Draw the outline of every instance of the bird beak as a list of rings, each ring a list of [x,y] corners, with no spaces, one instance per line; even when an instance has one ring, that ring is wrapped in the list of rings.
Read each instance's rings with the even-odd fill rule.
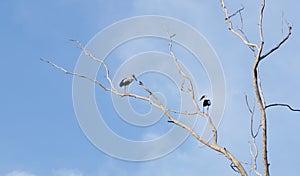
[[[134,74],[133,77],[135,80],[136,82],[137,80],[137,79]]]
[[[204,95],[198,100],[200,101],[206,97],[206,95]]]

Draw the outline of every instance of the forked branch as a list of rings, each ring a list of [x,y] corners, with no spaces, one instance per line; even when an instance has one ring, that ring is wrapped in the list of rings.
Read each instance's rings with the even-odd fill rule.
[[[207,114],[201,111],[200,110],[198,102],[195,95],[195,92],[193,83],[190,77],[185,73],[180,64],[172,49],[173,47],[173,38],[175,35],[174,33],[172,36],[165,25],[165,29],[169,37],[169,52],[179,72],[184,79],[188,81],[189,87],[187,93],[190,94],[191,98],[191,102],[192,101],[197,114],[198,114],[206,118],[210,127],[211,128],[213,133],[214,143],[217,144],[217,130],[210,116]]]
[[[225,14],[225,21],[228,25],[229,26],[229,30],[235,35],[241,39],[244,44],[252,48],[256,48],[257,49],[259,48],[258,45],[255,44],[248,41],[248,40],[245,36],[245,35],[240,33],[236,30],[234,29],[233,24],[231,20],[231,18],[237,14],[238,13],[233,13],[231,16],[225,4],[224,0],[220,0],[221,6]],[[238,12],[242,11],[240,10],[236,11]]]

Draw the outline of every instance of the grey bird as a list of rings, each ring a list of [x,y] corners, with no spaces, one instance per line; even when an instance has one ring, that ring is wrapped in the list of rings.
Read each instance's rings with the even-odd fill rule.
[[[198,100],[201,101],[203,100],[202,107],[203,105],[203,111],[204,113],[204,108],[207,107],[207,114],[209,110],[209,106],[211,105],[211,101],[208,99],[206,95],[204,95]]]
[[[132,75],[131,75],[127,77],[122,80],[121,81],[119,85],[121,87],[125,86],[124,87],[124,94],[128,94],[128,86],[131,82],[135,80],[136,82],[137,80],[137,79],[133,73]]]

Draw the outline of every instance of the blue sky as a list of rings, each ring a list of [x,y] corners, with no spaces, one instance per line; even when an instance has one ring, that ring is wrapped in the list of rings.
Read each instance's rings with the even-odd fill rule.
[[[228,31],[224,21],[224,16],[220,8],[219,1],[190,0],[186,1],[174,0],[158,1],[160,0],[146,1],[142,0],[116,1],[92,0],[87,2],[78,0],[38,1],[5,0],[0,2],[0,26],[2,56],[0,73],[3,84],[1,84],[0,139],[0,175],[9,176],[65,176],[156,175],[234,175],[233,171],[229,168],[230,163],[222,156],[206,148],[200,148],[195,140],[191,137],[177,149],[165,157],[147,162],[129,162],[113,158],[103,153],[90,143],[80,128],[74,112],[72,98],[72,77],[64,74],[41,62],[39,58],[46,58],[70,70],[74,69],[80,50],[67,39],[78,39],[85,44],[96,34],[109,25],[123,19],[140,15],[163,15],[179,19],[193,26],[206,37],[218,55],[222,64],[226,81],[226,105],[222,122],[219,127],[219,142],[234,153],[240,159],[248,162],[250,158],[248,145],[249,135],[249,116],[244,100],[244,92],[253,100],[251,72],[253,59],[250,50]],[[299,3],[295,0],[267,2],[265,20],[266,48],[270,48],[283,37],[282,31],[282,11],[284,16],[293,26],[292,36],[286,44],[277,52],[263,62],[260,68],[263,88],[265,92],[266,101],[270,103],[278,102],[287,103],[295,107],[300,107],[300,96],[297,92],[300,88],[299,75],[300,56],[299,43],[300,34],[299,25]],[[300,143],[296,136],[300,125],[299,113],[291,112],[284,108],[274,108],[268,110],[269,134],[269,151],[272,175],[292,175],[297,172],[298,155],[297,150]],[[245,30],[252,41],[257,41],[257,14],[260,1],[251,2],[241,1],[235,4],[228,2],[228,8],[237,9],[242,3],[246,9],[244,13]],[[105,93],[98,89],[96,95],[101,96]]]

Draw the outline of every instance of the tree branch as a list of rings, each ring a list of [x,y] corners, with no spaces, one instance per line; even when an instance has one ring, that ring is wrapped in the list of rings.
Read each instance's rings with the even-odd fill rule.
[[[263,27],[263,20],[265,5],[265,0],[262,0],[261,2],[260,15],[259,24],[259,28],[260,40],[262,46],[264,43]]]
[[[288,107],[291,111],[295,111],[300,112],[300,109],[295,109],[290,106],[291,105],[279,103],[274,103],[276,104],[270,104],[265,107],[265,109],[269,108],[270,107],[281,106]]]
[[[257,170],[257,166],[258,150],[256,142],[256,138],[259,133],[260,128],[262,125],[260,124],[255,134],[254,135],[253,128],[253,119],[255,107],[255,103],[254,103],[252,108],[251,109],[248,100],[247,96],[245,93],[245,98],[246,104],[251,115],[250,118],[250,130],[251,134],[252,142],[253,143],[249,142],[250,153],[253,163],[254,164],[247,164],[251,166],[251,170],[252,170],[257,174],[255,175],[261,176],[262,174]]]
[[[258,153],[258,149],[255,138],[252,138],[252,143],[249,142],[250,153],[253,161],[253,167],[250,168],[257,174],[255,175],[262,176],[262,175],[257,169],[257,163]]]
[[[168,111],[176,114],[186,115],[190,115],[189,116],[200,114],[197,112],[183,112],[175,110],[168,109]]]
[[[231,20],[229,19],[233,16],[231,15],[230,15],[226,6],[225,7],[225,3],[224,0],[220,0],[221,6],[225,14],[225,21],[229,26],[229,30],[235,35],[241,39],[244,44],[250,47],[256,48],[257,49],[259,48],[258,45],[255,44],[248,41],[244,36],[244,34],[241,34],[233,28],[233,25]]]
[[[245,97],[246,104],[251,115],[250,118],[250,130],[251,136],[252,138],[256,138],[259,133],[261,126],[262,126],[260,122],[260,124],[257,129],[255,133],[253,131],[253,119],[255,107],[255,105],[254,103],[252,108],[250,108],[247,96],[246,94]]]
[[[221,0],[221,4],[226,17],[225,19],[229,26],[230,31],[235,35],[239,37],[244,43],[246,45],[250,47],[254,47],[257,49],[257,53],[255,55],[255,60],[253,66],[253,82],[255,94],[260,111],[261,117],[261,126],[259,126],[257,133],[253,133],[253,113],[254,109],[251,110],[248,104],[248,109],[250,110],[251,116],[251,135],[254,140],[259,132],[260,127],[262,128],[262,163],[264,171],[264,176],[269,176],[269,167],[267,151],[267,122],[265,109],[268,107],[275,106],[275,104],[266,106],[265,98],[264,97],[261,82],[259,71],[259,64],[261,60],[262,60],[278,49],[279,49],[281,45],[287,41],[291,34],[291,26],[288,25],[288,34],[273,48],[264,54],[262,54],[263,49],[264,45],[264,40],[263,23],[265,7],[265,0],[261,0],[261,5],[259,13],[259,36],[260,40],[259,44],[254,44],[249,42],[241,28],[239,33],[233,29],[233,25],[230,19],[231,15],[229,15],[228,11],[224,3],[224,0]],[[252,156],[256,156],[253,152],[251,148]],[[256,145],[255,140],[252,145]],[[253,157],[255,161],[257,157]],[[233,16],[237,14],[238,13],[234,13]],[[259,176],[261,174],[255,173]]]
[[[241,8],[237,10],[237,11],[225,18],[225,22],[226,21],[232,17],[236,15],[242,13],[240,12],[244,10],[244,7],[241,7]]]
[[[200,110],[196,101],[194,93],[190,93],[192,96],[193,101],[197,110],[196,113],[191,113],[181,112],[173,110],[169,110],[165,107],[154,93],[147,87],[146,87],[142,81],[139,81],[139,85],[155,99],[153,100],[149,97],[139,95],[130,93],[125,94],[120,92],[114,88],[111,80],[109,76],[109,70],[104,61],[100,59],[98,59],[94,56],[76,40],[74,40],[79,46],[83,53],[91,58],[95,61],[99,62],[105,66],[106,72],[106,78],[110,83],[111,88],[109,88],[104,85],[99,81],[82,74],[71,72],[55,64],[48,60],[42,59],[40,60],[47,63],[59,70],[63,71],[64,73],[68,74],[88,80],[98,85],[106,91],[108,91],[116,95],[121,96],[125,96],[139,99],[148,102],[155,107],[160,109],[167,117],[169,119],[168,122],[172,123],[187,130],[189,132],[200,142],[210,148],[222,154],[230,160],[236,167],[240,173],[244,176],[248,175],[247,174],[240,162],[228,151],[224,148],[218,145],[216,140],[216,136],[215,136],[213,144],[205,140],[201,137],[190,127],[180,122],[173,117],[169,112],[180,113],[178,114],[194,115],[198,114],[207,118],[209,123],[215,131],[212,131],[216,134],[216,130],[213,124],[209,115],[201,111]],[[191,90],[194,91],[191,80],[183,71],[178,62],[172,50],[170,50],[175,63],[177,63],[177,68],[186,79],[190,82]],[[169,37],[172,38],[172,36]]]
[[[89,51],[83,46],[79,40],[76,40],[70,39],[70,41],[74,42],[78,45],[76,46],[81,49],[84,54],[93,60],[103,65],[105,69],[106,74],[106,78],[108,81],[110,85],[113,90],[116,90],[116,88],[115,88],[109,75],[109,69],[105,62],[103,60],[99,59],[96,57]]]
[[[169,37],[169,52],[179,72],[184,79],[188,81],[189,85],[190,88],[187,90],[191,90],[186,93],[189,93],[191,97],[191,99],[198,114],[206,118],[211,128],[213,133],[214,143],[217,144],[217,130],[211,118],[208,114],[205,113],[200,111],[199,105],[197,100],[195,97],[195,93],[193,83],[191,79],[183,70],[174,53],[172,49],[173,45],[173,37],[176,35],[171,35],[166,26],[165,25],[165,29]]]
[[[290,26],[288,26],[288,33],[276,46],[267,52],[263,55],[261,56],[261,60],[265,58],[269,55],[275,51],[280,48],[280,46],[286,42],[289,38],[291,34],[292,27]]]

